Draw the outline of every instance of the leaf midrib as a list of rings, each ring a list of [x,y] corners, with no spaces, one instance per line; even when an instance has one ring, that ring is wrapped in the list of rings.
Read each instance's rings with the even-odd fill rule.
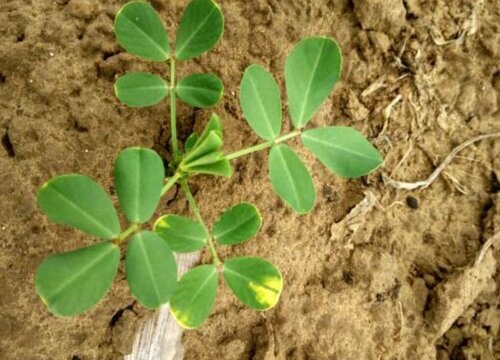
[[[212,14],[216,9],[216,7],[212,7],[211,11],[208,13],[206,17],[191,34],[185,41],[183,45],[180,49],[176,49],[177,56],[185,50],[185,49],[191,41],[198,33],[201,29],[205,25]]]
[[[264,105],[262,99],[252,76],[249,77],[250,84],[255,93],[257,102],[259,106],[263,112],[267,121],[265,123],[267,128],[270,133],[271,137],[272,138],[276,137],[274,130],[271,125],[271,120],[270,116],[267,111],[267,110]]]
[[[255,280],[248,277],[242,274],[231,269],[226,266],[225,268],[224,266],[225,271],[226,271],[248,282],[255,284],[260,287],[268,290],[274,292],[272,293],[278,294],[279,292],[277,290],[267,286],[265,284],[258,282],[255,281]]]
[[[128,14],[124,14],[124,19],[125,19],[130,23],[152,43],[155,47],[158,50],[163,54],[166,59],[169,55],[169,51],[162,48],[160,44],[158,43],[151,37],[140,27],[131,19],[128,16]]]
[[[364,154],[344,147],[337,144],[333,144],[325,141],[317,137],[313,137],[304,133],[304,137],[310,140],[310,141],[319,143],[327,147],[336,149],[349,153],[353,154],[365,159],[379,161],[379,157],[374,157],[368,156]]]
[[[218,235],[214,234],[214,236],[218,242],[220,238],[222,238],[227,235],[227,234],[232,232],[236,229],[240,228],[246,225],[257,217],[255,214],[251,214],[248,218],[234,226],[229,228],[225,231]]]
[[[51,187],[51,190],[58,196],[62,199],[69,205],[85,218],[98,227],[100,230],[105,232],[109,238],[113,238],[115,235],[111,230],[111,229],[107,227],[96,218],[92,216],[76,203],[67,197],[62,193],[54,187]]]
[[[303,103],[302,102],[301,110],[299,118],[299,126],[303,126],[303,119],[306,107],[306,106],[309,102],[309,98],[312,87],[312,84],[315,77],[315,75],[326,44],[326,41],[322,41],[322,43],[321,48],[316,60],[315,61],[313,69],[311,73],[311,76],[309,80],[309,83],[306,89],[304,99],[305,99]]]
[[[97,265],[102,260],[110,254],[115,248],[113,244],[109,249],[83,267],[72,275],[57,288],[51,295],[46,297],[45,300],[49,303],[71,284],[79,281],[75,281],[79,278],[90,269]]]
[[[299,208],[300,207],[301,208],[303,204],[298,194],[297,187],[293,179],[294,179],[289,168],[288,169],[288,164],[283,153],[283,147],[277,147],[276,149],[279,156],[283,163],[283,166],[285,170],[288,179],[290,179],[290,182],[293,189],[293,194]]]
[[[157,303],[161,303],[161,296],[159,290],[157,286],[157,278],[149,260],[149,257],[144,244],[144,238],[142,234],[138,234],[137,237],[138,235],[139,244],[138,244],[145,261],[144,261],[146,269],[150,276],[150,279],[152,279],[151,285],[152,285],[154,291],[157,298]]]

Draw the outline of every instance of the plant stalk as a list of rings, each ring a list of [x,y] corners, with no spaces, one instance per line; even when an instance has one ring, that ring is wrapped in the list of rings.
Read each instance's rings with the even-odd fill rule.
[[[176,162],[179,155],[177,134],[176,121],[176,95],[175,91],[176,87],[176,63],[175,58],[171,57],[170,60],[170,115],[171,137],[171,141],[172,145],[174,162]]]
[[[298,136],[301,134],[301,130],[295,130],[291,132],[277,138],[273,140],[261,143],[254,146],[237,151],[225,156],[229,160],[233,160],[247,155],[256,152],[272,147],[274,145],[281,143]]]
[[[162,189],[161,194],[161,196],[165,195],[170,188],[180,179],[181,175],[177,172],[171,177],[166,179],[166,182]]]
[[[208,240],[207,244],[211,252],[213,258],[214,264],[218,266],[222,264],[222,262],[218,255],[216,250],[215,245],[208,229],[201,215],[198,207],[195,200],[185,179],[181,180],[181,187],[183,190],[191,208],[196,217],[199,222],[203,227],[208,236]]]
[[[140,224],[136,223],[132,224],[131,224],[127,229],[120,233],[120,235],[115,239],[115,243],[118,244],[119,244],[133,233],[139,229],[140,228]]]

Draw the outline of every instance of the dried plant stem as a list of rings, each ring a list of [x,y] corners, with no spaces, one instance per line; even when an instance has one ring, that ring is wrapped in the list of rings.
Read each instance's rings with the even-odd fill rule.
[[[456,157],[459,152],[471,145],[475,143],[483,140],[495,138],[500,137],[500,133],[495,133],[491,134],[486,134],[475,137],[470,139],[453,149],[440,165],[436,168],[426,180],[411,182],[396,181],[392,179],[388,176],[382,173],[383,180],[385,185],[393,187],[397,189],[412,190],[419,188],[425,189],[431,185],[452,161]]]

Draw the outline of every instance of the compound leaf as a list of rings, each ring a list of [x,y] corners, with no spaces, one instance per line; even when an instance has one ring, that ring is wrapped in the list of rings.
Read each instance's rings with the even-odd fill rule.
[[[116,37],[121,46],[130,53],[140,57],[155,61],[165,61],[169,58],[170,48],[167,33],[162,23],[161,19],[152,6],[145,2],[139,1],[132,1],[123,6],[116,15],[114,25],[114,29]]]
[[[194,268],[187,272],[179,281],[170,300],[170,307],[172,315],[183,328],[189,329],[193,329],[203,324],[211,313],[215,301],[218,283],[217,268],[215,265],[203,265]]]
[[[129,243],[125,260],[126,266],[127,281],[132,293],[142,305],[148,308],[156,308],[165,303],[167,303],[175,287],[177,280],[177,267],[175,259],[171,250],[164,240],[154,233],[149,231],[144,231],[134,235]]]
[[[240,101],[244,116],[252,129],[262,138],[266,140],[273,140],[281,132],[282,114],[280,91],[277,84],[271,74],[262,67],[258,65],[250,65],[245,72],[240,87]]]
[[[90,178],[84,175],[70,174],[53,178],[39,189],[37,199],[40,206],[44,212],[53,222],[74,227],[88,234],[107,240],[115,238],[120,234],[120,226],[117,215],[110,198],[106,193],[103,188]]]
[[[343,177],[352,178],[356,178],[367,174],[378,168],[383,163],[383,158],[376,148],[368,141],[364,138],[362,134],[351,127],[336,126],[332,127],[320,128],[306,131],[301,136],[304,146],[309,150],[327,167],[336,174]]]
[[[315,190],[313,182],[308,170],[301,160],[290,147],[284,144],[280,144],[272,147],[269,158],[269,174],[271,182],[273,188],[279,196],[297,212],[302,214],[310,212],[314,206],[316,198]]]
[[[224,245],[233,245],[242,243],[248,240],[257,234],[261,226],[261,217],[256,207],[248,203],[240,203],[227,210],[222,215],[215,224],[213,230],[214,237],[217,242]]]
[[[168,85],[166,81],[160,77],[149,73],[139,72],[135,73],[131,73],[120,77],[115,84],[115,94],[121,102],[131,107],[144,107],[154,105],[158,103],[165,98],[168,93]]]
[[[223,85],[221,80],[217,76],[210,74],[194,74],[181,79],[176,86],[176,92],[180,99],[189,105],[194,107],[205,108],[213,106],[221,99],[223,91]]]
[[[110,288],[117,272],[120,256],[119,247],[110,242],[105,242],[62,254],[51,255],[44,260],[38,269],[35,280],[36,290],[42,300],[53,314],[63,316],[73,316],[86,311],[98,303]]]
[[[203,248],[206,244],[208,236],[201,224],[186,217],[175,215],[166,215],[159,218],[154,225],[154,230],[168,245],[172,251],[180,253],[185,253],[197,251]]]
[[[220,8],[213,0],[193,0],[186,8],[180,23],[177,35],[176,44],[176,56],[178,60],[182,61],[191,59],[213,48],[217,43],[223,31],[224,22]]]
[[[342,58],[340,49],[336,42],[329,38],[313,37],[301,41],[295,47],[287,59],[285,71],[286,85],[288,97],[289,107],[293,125],[297,128],[301,128],[306,125],[327,97],[340,77],[342,65]]]
[[[261,258],[251,257],[239,257],[226,260],[223,266],[223,276],[226,282],[238,299],[251,308],[259,310],[266,310],[275,306],[279,299],[283,286],[283,279],[278,269],[271,263]]]
[[[163,162],[161,158],[155,151],[148,149],[134,147],[126,149],[120,153],[115,162],[114,178],[117,195],[124,213],[131,222],[138,223],[143,223],[149,220],[155,211],[160,199],[165,173]]]

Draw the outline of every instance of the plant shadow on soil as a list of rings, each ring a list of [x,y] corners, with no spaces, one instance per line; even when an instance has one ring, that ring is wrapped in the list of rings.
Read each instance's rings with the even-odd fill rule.
[[[312,214],[297,216],[274,195],[267,179],[266,153],[259,153],[237,161],[233,179],[198,177],[193,182],[199,204],[209,224],[225,209],[240,201],[250,201],[259,208],[264,218],[263,230],[255,241],[223,251],[222,255],[258,254],[276,263],[284,274],[285,288],[279,305],[264,314],[244,308],[221,286],[214,313],[204,327],[184,334],[185,359],[473,359],[497,359],[500,355],[498,249],[477,272],[467,272],[484,242],[500,229],[500,201],[498,187],[500,144],[487,140],[463,151],[430,188],[410,193],[385,187],[378,172],[355,182],[336,178],[293,141],[314,175],[319,200]],[[52,318],[34,292],[33,276],[42,259],[51,253],[73,249],[97,241],[78,232],[52,224],[37,210],[35,190],[53,175],[71,172],[85,173],[100,181],[112,195],[112,168],[116,153],[128,146],[152,147],[168,158],[167,106],[163,104],[147,109],[130,109],[117,103],[112,86],[118,75],[137,69],[166,73],[166,65],[140,62],[119,49],[112,32],[113,18],[122,1],[61,0],[49,1],[4,0],[0,6],[0,169],[0,358],[6,359],[119,359],[129,352],[137,330],[150,313],[136,304],[129,293],[122,268],[109,295],[96,308],[79,317],[67,319]],[[336,37],[344,53],[343,79],[313,121],[315,125],[349,125],[361,131],[373,141],[386,157],[383,171],[398,179],[417,180],[426,177],[453,147],[475,135],[500,131],[498,100],[500,85],[499,9],[496,1],[457,0],[451,7],[445,0],[220,1],[226,20],[224,39],[214,51],[197,61],[179,65],[181,75],[200,71],[218,73],[226,87],[225,96],[215,111],[221,116],[227,141],[225,147],[229,152],[259,141],[242,118],[237,95],[242,72],[251,62],[267,66],[276,76],[284,93],[284,60],[295,42],[311,34]],[[179,132],[183,141],[192,129],[201,130],[210,113],[179,106]],[[186,1],[155,1],[151,4],[160,12],[172,36]],[[370,192],[378,201],[354,222],[346,223],[346,216]],[[158,211],[188,214],[185,198],[173,194]],[[400,95],[389,113],[385,108]],[[393,171],[408,151],[406,161]]]

